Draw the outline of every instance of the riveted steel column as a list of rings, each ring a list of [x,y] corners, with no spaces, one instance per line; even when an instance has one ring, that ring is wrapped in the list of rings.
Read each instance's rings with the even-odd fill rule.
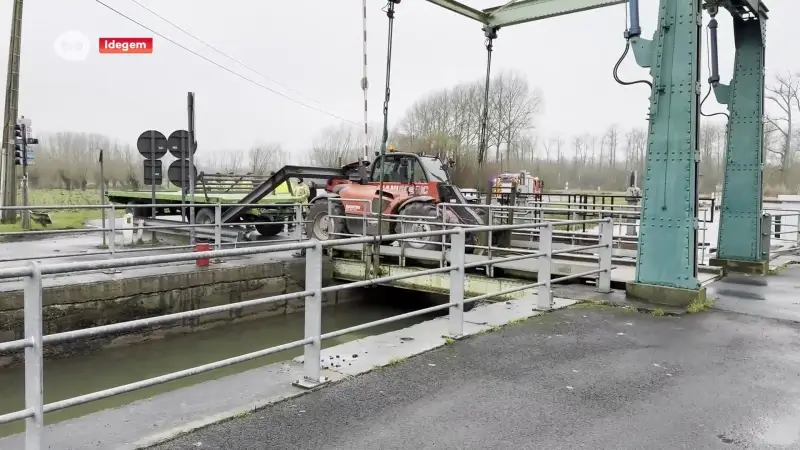
[[[646,153],[642,210],[637,258],[636,284],[662,286],[698,290],[696,258],[697,225],[696,214],[697,209],[698,121],[701,28],[701,0],[660,0],[658,28],[652,41],[640,38],[632,39],[636,61],[640,66],[649,68],[653,79],[649,120],[649,139]]]
[[[767,261],[769,248],[762,248],[761,234],[763,186],[763,161],[764,70],[765,58],[764,38],[766,19],[744,21],[735,17],[733,21],[736,50],[733,79],[730,86],[720,84],[714,89],[718,102],[727,105],[730,114],[721,207],[717,259],[756,262]]]

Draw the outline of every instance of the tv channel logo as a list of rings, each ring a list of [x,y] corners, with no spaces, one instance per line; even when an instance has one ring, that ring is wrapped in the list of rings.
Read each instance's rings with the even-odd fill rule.
[[[56,39],[54,43],[54,49],[57,56],[67,61],[82,61],[86,60],[91,49],[89,38],[84,34],[78,31],[72,30],[61,34]]]

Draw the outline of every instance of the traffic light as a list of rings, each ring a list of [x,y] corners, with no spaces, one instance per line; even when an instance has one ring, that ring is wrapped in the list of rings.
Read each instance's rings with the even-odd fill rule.
[[[14,126],[14,151],[15,165],[24,165],[25,157],[23,147],[24,139],[22,126],[18,124]]]

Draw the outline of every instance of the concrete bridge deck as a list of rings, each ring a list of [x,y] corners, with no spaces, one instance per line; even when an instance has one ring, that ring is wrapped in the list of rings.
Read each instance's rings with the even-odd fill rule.
[[[193,448],[227,450],[292,449],[296,450],[449,449],[651,449],[655,450],[747,448],[764,449],[800,448],[800,393],[796,381],[800,366],[800,331],[795,323],[723,311],[690,315],[657,317],[620,308],[578,305],[488,333],[472,337],[263,410],[204,428],[157,446],[155,450],[173,450]],[[770,298],[769,288],[761,287],[761,293]]]

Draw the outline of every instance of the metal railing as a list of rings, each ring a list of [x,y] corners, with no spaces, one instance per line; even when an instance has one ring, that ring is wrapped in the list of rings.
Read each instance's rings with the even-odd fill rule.
[[[770,230],[766,231],[770,234],[770,259],[784,254],[796,252],[800,250],[800,211],[784,210],[770,212],[771,220]]]
[[[226,204],[188,203],[183,206],[187,210],[192,207],[197,211],[205,209],[212,213],[214,221],[203,223],[190,223],[181,219],[171,220],[128,217],[133,223],[129,226],[118,226],[118,216],[128,208],[112,204],[106,205],[63,205],[16,207],[0,207],[0,210],[23,210],[57,212],[94,211],[99,210],[105,212],[104,217],[95,219],[100,225],[80,228],[28,230],[22,231],[0,231],[0,239],[37,236],[46,237],[60,237],[80,235],[98,235],[97,245],[94,249],[78,252],[61,252],[53,254],[35,254],[17,255],[12,258],[0,258],[0,263],[14,261],[37,260],[108,255],[114,257],[134,253],[173,251],[194,251],[195,245],[172,245],[144,246],[147,235],[154,232],[179,234],[188,236],[190,231],[202,241],[209,242],[213,249],[262,244],[266,242],[272,244],[301,241],[303,237],[302,231],[307,204],[258,204],[244,205],[253,208],[278,208],[291,211],[292,220],[268,221],[241,221],[234,224],[226,224],[221,221],[221,213]],[[291,230],[289,234],[265,241],[244,239],[245,235],[260,226],[277,226]],[[134,206],[148,211],[152,208],[176,210],[179,217],[181,205],[165,204],[138,204]],[[124,237],[125,230],[131,233],[131,242],[127,242]]]
[[[536,308],[542,310],[552,309],[553,303],[552,284],[583,277],[596,278],[597,291],[606,293],[611,291],[611,256],[612,224],[610,218],[589,221],[563,221],[559,225],[599,224],[598,244],[592,247],[597,250],[598,268],[556,278],[552,277],[552,258],[559,252],[552,249],[553,223],[521,224],[481,226],[470,229],[458,228],[383,236],[383,239],[399,240],[442,237],[448,241],[445,266],[406,274],[386,276],[324,287],[322,275],[325,249],[352,244],[377,244],[380,240],[372,235],[322,241],[313,240],[269,246],[214,250],[201,252],[131,257],[116,259],[47,264],[30,261],[27,265],[10,268],[0,268],[0,279],[24,278],[24,338],[0,344],[0,352],[24,351],[25,391],[25,409],[0,416],[0,424],[25,419],[25,450],[38,450],[49,447],[44,443],[44,414],[228,366],[297,347],[304,347],[303,377],[293,384],[310,389],[328,381],[322,373],[320,354],[322,341],[369,328],[442,310],[449,310],[448,327],[451,337],[464,335],[464,305],[529,289],[536,289]],[[66,274],[81,271],[111,269],[195,260],[201,258],[222,258],[294,250],[305,250],[305,285],[303,291],[154,317],[47,335],[43,335],[43,276],[51,274]],[[275,302],[305,298],[304,338],[285,344],[136,382],[51,403],[43,403],[43,346],[140,329],[173,322]],[[434,274],[448,274],[450,278],[448,303],[323,334],[321,324],[323,294],[364,287],[389,284],[396,281]],[[537,281],[501,291],[465,298],[465,272],[472,268],[523,259],[538,259]],[[540,246],[537,252],[474,262],[466,262],[466,237],[473,232],[538,229]]]
[[[305,217],[309,205],[296,203],[267,205],[259,203],[246,206],[254,208],[271,207],[291,211],[292,218],[277,222],[257,221],[245,221],[234,224],[222,223],[221,216],[226,204],[197,203],[184,205],[164,204],[150,204],[134,205],[137,209],[148,211],[153,207],[180,212],[180,208],[212,211],[213,220],[209,223],[192,224],[178,220],[140,219],[126,229],[136,237],[142,237],[142,243],[135,237],[132,244],[117,237],[123,230],[116,221],[118,213],[126,207],[115,205],[81,205],[8,207],[3,209],[48,211],[104,209],[107,213],[106,225],[79,229],[0,232],[0,238],[22,236],[59,236],[83,234],[101,234],[103,238],[97,246],[81,250],[42,254],[28,252],[10,257],[0,257],[0,264],[16,261],[110,256],[114,257],[155,252],[190,252],[195,250],[194,245],[155,244],[146,246],[147,237],[154,234],[183,236],[191,233],[201,241],[210,243],[213,249],[236,248],[245,246],[299,242],[304,239]],[[538,223],[544,221],[584,220],[579,226],[555,226],[553,234],[556,247],[563,245],[575,246],[584,243],[597,242],[597,231],[587,219],[611,217],[613,224],[613,238],[612,255],[621,262],[634,261],[638,244],[640,205],[599,202],[577,203],[570,201],[533,201],[523,196],[516,205],[482,204],[439,204],[436,217],[442,222],[440,228],[451,228],[455,225],[444,222],[443,208],[455,206],[466,207],[482,212],[488,224],[508,223],[511,215],[514,223]],[[772,257],[797,250],[800,246],[797,211],[780,211],[773,214],[770,253]],[[697,253],[699,266],[706,266],[713,253],[718,232],[715,220],[714,203],[712,199],[702,204],[699,212]],[[527,231],[513,230],[511,244],[530,250],[538,237],[538,230]],[[290,232],[274,236],[258,238],[255,234],[254,228],[270,225],[284,227]],[[383,221],[408,223],[426,218],[383,214]],[[490,255],[505,247],[494,245],[491,232],[485,251]],[[361,222],[375,221],[377,215],[365,209]],[[401,251],[419,242],[403,241]],[[364,235],[364,233],[345,233],[338,236]],[[348,214],[348,220],[355,217]]]

